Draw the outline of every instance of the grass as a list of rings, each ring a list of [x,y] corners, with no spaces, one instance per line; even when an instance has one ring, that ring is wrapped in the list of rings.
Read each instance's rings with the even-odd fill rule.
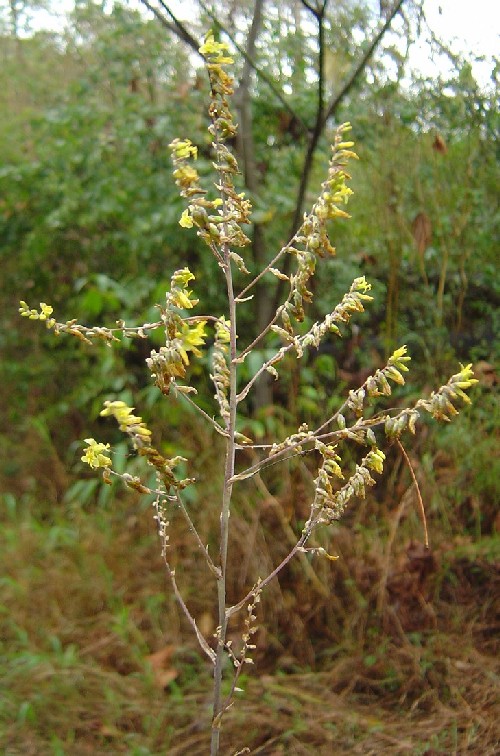
[[[232,754],[247,745],[253,754],[426,754],[497,753],[500,740],[498,684],[498,623],[500,543],[495,503],[498,481],[493,474],[492,433],[498,422],[488,396],[431,444],[422,430],[412,459],[426,505],[433,550],[429,556],[421,547],[421,527],[408,474],[394,450],[388,458],[388,473],[370,499],[349,511],[341,524],[318,535],[319,543],[340,558],[334,562],[302,555],[270,586],[259,609],[256,663],[242,679],[244,694],[228,715],[222,739],[222,753]],[[0,751],[8,756],[82,756],[86,754],[201,755],[208,752],[207,725],[210,715],[211,676],[175,603],[164,570],[151,509],[118,489],[108,501],[98,490],[72,485],[73,498],[64,503],[41,484],[56,477],[44,455],[43,477],[38,476],[39,456],[25,460],[26,448],[18,446],[19,466],[41,481],[39,488],[26,488],[24,476],[0,478]],[[308,481],[307,459],[298,458],[295,467],[271,468],[236,501],[229,561],[235,566],[229,587],[229,601],[240,599],[256,578],[282,559],[304,515]],[[171,518],[172,560],[189,605],[207,639],[215,633],[214,596],[182,518]],[[189,502],[204,543],[213,543],[218,519],[209,505],[221,483],[211,474],[221,450],[206,434],[194,430],[185,441],[195,476],[199,479],[198,497]],[[472,456],[464,455],[464,438],[471,438]],[[236,644],[240,629],[237,622],[229,630]]]
[[[386,602],[377,614],[378,589],[385,570],[385,528],[371,529],[360,520],[338,528],[334,544],[341,557],[326,573],[323,563],[311,565],[318,580],[329,586],[330,596],[308,596],[314,589],[298,564],[292,566],[265,602],[255,673],[244,679],[245,695],[229,714],[222,742],[224,754],[249,746],[254,754],[371,753],[495,753],[500,735],[496,685],[498,643],[493,619],[498,598],[498,535],[475,540],[449,537],[435,548],[437,562],[430,577],[415,571],[419,555],[409,552],[406,528],[419,527],[409,518],[395,547],[386,581]],[[17,509],[9,498],[0,537],[0,646],[2,673],[0,704],[0,748],[6,755],[82,754],[205,754],[208,749],[206,725],[210,712],[210,677],[167,587],[150,511],[139,511],[134,501],[120,497],[109,510],[92,511],[63,507],[50,519]],[[178,570],[194,612],[209,634],[212,627],[211,607],[196,558],[188,550],[186,533],[174,521],[175,537],[185,568]],[[257,561],[283,526],[272,507],[262,509],[252,551]],[[243,550],[249,532],[241,530],[238,544]],[[371,517],[368,507],[363,516],[366,523]],[[256,569],[250,558],[249,573]]]

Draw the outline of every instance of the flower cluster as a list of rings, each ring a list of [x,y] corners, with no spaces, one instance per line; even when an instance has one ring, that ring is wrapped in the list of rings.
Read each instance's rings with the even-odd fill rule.
[[[344,134],[352,128],[348,122],[338,126],[332,148],[332,156],[329,163],[327,179],[322,184],[319,199],[305,218],[299,230],[285,250],[297,258],[297,270],[290,278],[290,295],[280,309],[280,315],[285,330],[292,336],[291,317],[300,322],[304,319],[304,303],[311,302],[312,294],[307,288],[308,282],[315,271],[317,256],[322,257],[335,254],[335,248],[331,245],[327,228],[327,222],[334,219],[351,217],[339,205],[346,204],[353,192],[347,185],[350,176],[345,169],[349,160],[358,156],[350,149],[354,143],[344,141]]]
[[[141,417],[133,414],[134,409],[127,406],[125,402],[118,400],[116,401],[105,401],[104,408],[100,413],[101,416],[111,416],[115,418],[119,425],[120,430],[128,434],[131,438],[136,448],[141,448],[145,445],[149,445],[151,438],[151,432],[144,423]]]
[[[269,452],[269,457],[273,456],[278,453],[289,447],[293,447],[296,452],[300,453],[302,450],[301,444],[311,440],[314,438],[314,433],[309,428],[307,424],[303,423],[299,428],[297,432],[292,434],[279,443],[274,443]]]
[[[112,460],[105,452],[110,449],[110,445],[98,442],[92,438],[88,438],[84,440],[88,446],[85,450],[84,454],[80,459],[94,469],[103,468],[109,468],[112,464]]]
[[[365,497],[367,488],[376,484],[370,472],[382,474],[385,454],[375,446],[363,459],[345,485],[335,493],[332,486],[332,477],[340,478],[344,477],[339,465],[340,458],[335,451],[335,447],[317,443],[317,447],[323,458],[323,463],[318,472],[318,476],[315,481],[315,497],[310,518],[304,529],[310,528],[312,523],[329,523],[340,518],[344,512],[348,503],[353,496]]]
[[[211,86],[211,102],[209,110],[212,123],[209,128],[215,153],[214,167],[220,176],[216,187],[221,195],[213,200],[207,199],[205,191],[201,188],[198,173],[189,161],[197,157],[196,147],[188,140],[175,139],[170,145],[174,167],[174,177],[180,189],[181,196],[188,198],[190,203],[183,212],[179,224],[186,228],[196,227],[199,235],[208,245],[220,263],[227,265],[231,258],[242,272],[248,273],[243,258],[230,247],[245,247],[250,241],[242,231],[241,224],[249,223],[251,206],[243,193],[237,193],[234,186],[234,176],[239,173],[238,164],[235,157],[225,145],[225,140],[234,138],[237,130],[226,98],[233,93],[233,79],[222,67],[233,62],[232,58],[226,55],[227,45],[217,42],[210,33],[199,50],[205,58]]]
[[[189,485],[194,482],[194,478],[177,479],[173,469],[180,464],[187,462],[187,459],[178,455],[172,458],[165,458],[154,448],[149,445],[138,450],[140,455],[146,457],[148,463],[157,470],[158,476],[166,491],[172,489],[177,490],[181,490],[185,488]]]
[[[421,407],[430,413],[435,419],[447,422],[454,416],[458,414],[458,411],[452,403],[459,399],[470,405],[470,399],[464,390],[469,388],[478,382],[473,376],[472,363],[465,366],[462,364],[460,372],[452,376],[447,383],[436,392],[432,393],[429,399],[422,399],[417,402],[416,407]]]
[[[279,376],[278,372],[274,366],[283,359],[288,352],[294,349],[298,358],[302,358],[305,347],[314,346],[318,348],[322,340],[327,333],[334,333],[341,337],[341,332],[337,324],[349,323],[353,312],[364,312],[363,302],[373,300],[366,292],[371,289],[371,285],[367,283],[364,277],[359,277],[353,281],[349,291],[344,296],[333,312],[327,315],[322,322],[314,324],[308,332],[301,336],[294,334],[289,316],[280,309],[286,329],[274,324],[270,328],[285,341],[285,346],[281,347],[260,369],[261,373],[265,370],[277,380]],[[246,396],[250,387],[255,380],[255,376],[241,393],[240,398]]]
[[[258,627],[255,623],[257,618],[256,611],[257,604],[261,602],[261,591],[259,587],[260,580],[253,589],[253,599],[247,606],[247,615],[244,624],[244,629],[241,640],[243,645],[238,658],[232,654],[233,665],[238,669],[242,667],[242,663],[253,664],[253,660],[249,655],[252,651],[256,649],[256,644],[252,642],[254,634],[258,631]]]
[[[177,309],[192,309],[199,301],[192,297],[192,292],[188,287],[190,281],[194,280],[194,276],[187,267],[175,272],[172,276],[170,290],[166,295],[166,305],[161,310],[161,315],[165,328],[165,344],[157,351],[153,349],[146,362],[157,385],[164,394],[168,394],[172,382],[177,378],[184,378],[189,361],[188,353],[192,352],[195,356],[200,357],[202,352],[197,348],[204,344],[206,320],[196,320],[192,323],[182,318]]]
[[[401,433],[407,429],[414,435],[416,431],[416,423],[420,416],[420,413],[414,408],[408,408],[399,413],[396,417],[387,417],[385,424],[385,430],[386,436],[390,439],[398,438],[401,434]]]
[[[104,417],[111,416],[115,418],[119,425],[120,430],[128,435],[131,439],[140,456],[145,457],[148,463],[156,470],[159,479],[166,492],[170,489],[181,490],[193,482],[191,478],[180,480],[175,477],[174,468],[182,462],[187,462],[185,458],[178,456],[168,459],[164,457],[151,445],[151,432],[143,421],[141,417],[134,414],[134,409],[121,400],[106,401],[100,415]],[[132,476],[127,473],[119,474],[110,470],[112,463],[111,459],[105,452],[110,449],[110,445],[97,442],[92,437],[84,441],[89,445],[81,459],[95,469],[104,468],[104,478],[106,482],[110,482],[110,475],[114,474],[121,478],[127,486],[141,493],[151,493],[151,489],[142,483],[139,478]]]
[[[385,367],[376,371],[372,377],[371,375],[359,389],[350,391],[348,396],[347,405],[357,416],[361,416],[363,413],[364,402],[367,397],[390,396],[392,392],[389,379],[399,385],[404,385],[405,381],[402,372],[407,372],[408,368],[405,363],[411,359],[407,352],[407,346],[402,346],[393,353],[389,359]]]
[[[322,340],[327,333],[334,333],[341,336],[340,330],[337,324],[349,323],[353,312],[364,312],[363,301],[372,301],[372,297],[365,293],[371,289],[371,285],[367,283],[364,277],[354,279],[349,291],[331,313],[326,316],[322,322],[314,324],[306,334],[292,339],[299,358],[301,357],[305,348],[312,346],[318,348]],[[272,326],[273,330],[278,333],[286,340],[290,341],[292,338],[287,331],[276,326]]]
[[[84,343],[91,344],[93,339],[97,339],[103,341],[109,346],[111,342],[120,340],[114,335],[113,329],[102,327],[89,327],[83,326],[77,323],[76,319],[69,320],[64,323],[57,322],[55,318],[51,317],[53,311],[53,307],[41,301],[39,310],[31,309],[25,301],[20,301],[19,311],[22,317],[27,317],[31,320],[35,320],[44,321],[47,329],[53,329],[56,335],[63,333],[67,333],[76,337]],[[132,331],[126,334],[132,336],[141,336],[146,337],[144,333],[139,334],[137,329],[126,329],[124,323],[120,322],[119,326],[115,331]],[[152,327],[157,327],[158,324],[147,324],[144,328]]]
[[[230,384],[230,371],[227,363],[228,347],[230,340],[230,324],[224,317],[220,317],[217,321],[215,327],[215,340],[212,357],[212,362],[213,372],[210,376],[215,386],[215,397],[219,405],[221,416],[228,425],[230,410],[228,399],[228,392]]]
[[[24,301],[20,301],[19,311],[22,317],[27,317],[31,320],[36,320],[45,321],[48,329],[52,328],[56,323],[55,319],[51,317],[54,308],[44,302],[40,302],[40,309],[38,310],[29,308],[28,304]]]
[[[345,182],[351,178],[345,169],[350,159],[358,159],[357,154],[351,149],[355,143],[351,141],[344,141],[344,135],[353,128],[350,123],[346,122],[338,127],[336,131],[328,173],[326,181],[322,184],[320,197],[313,210],[314,215],[322,222],[340,217],[349,219],[350,215],[338,206],[342,204],[347,204],[353,192]],[[319,243],[325,242],[326,247],[325,251],[331,253],[327,237],[323,240],[320,235]],[[317,252],[322,253],[320,245]],[[326,233],[323,228],[320,233]]]

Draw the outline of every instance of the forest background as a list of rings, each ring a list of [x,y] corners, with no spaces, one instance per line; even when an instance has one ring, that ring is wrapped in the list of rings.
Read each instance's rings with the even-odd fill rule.
[[[210,175],[210,152],[206,129],[207,81],[195,49],[209,27],[235,48],[238,116],[242,138],[234,145],[243,169],[242,182],[254,205],[251,263],[256,268],[288,239],[323,178],[335,125],[350,120],[360,160],[353,169],[351,219],[338,224],[332,234],[338,255],[318,268],[311,321],[332,307],[359,274],[372,282],[376,299],[356,328],[289,369],[284,382],[261,385],[246,430],[259,439],[286,437],[295,414],[312,424],[338,405],[396,346],[406,342],[413,357],[412,381],[397,396],[406,401],[439,384],[461,363],[473,362],[479,382],[470,407],[449,427],[422,426],[408,453],[424,496],[432,549],[425,551],[411,474],[394,448],[381,484],[335,528],[328,548],[341,558],[331,564],[298,560],[274,584],[263,604],[254,675],[242,676],[245,697],[228,717],[225,747],[251,746],[253,753],[491,753],[497,752],[500,720],[495,688],[498,651],[498,404],[495,400],[498,318],[498,59],[483,60],[478,80],[474,62],[435,36],[419,3],[318,2],[192,2],[193,19],[183,23],[164,2],[129,5],[78,2],[59,31],[39,31],[30,23],[48,3],[13,0],[0,6],[0,256],[0,400],[0,649],[2,660],[0,744],[7,754],[203,753],[209,674],[168,588],[149,504],[83,471],[81,439],[93,435],[115,444],[115,469],[135,469],[124,442],[98,418],[104,399],[121,399],[139,408],[168,454],[182,454],[193,463],[199,484],[188,501],[208,543],[216,530],[218,442],[180,403],[163,401],[143,363],[155,341],[93,348],[55,337],[19,318],[18,300],[51,302],[59,319],[108,325],[123,317],[131,325],[154,320],[174,270],[189,264],[205,311],[221,311],[223,297],[216,285],[215,263],[178,223],[183,207],[174,184],[167,144],[175,137],[188,137],[200,148],[202,171]],[[279,475],[271,470],[238,501],[231,558],[244,566],[235,594],[282,558],[305,513],[308,461],[300,459]],[[215,620],[194,549],[181,522],[173,521],[172,547],[192,611],[207,636],[215,631]],[[254,313],[241,329],[249,343],[273,307],[278,293],[267,285],[257,291]],[[423,40],[437,70],[427,77],[409,65],[412,50]],[[199,367],[190,376],[208,413],[213,412],[213,395]],[[267,358],[263,349],[252,356],[251,373]]]

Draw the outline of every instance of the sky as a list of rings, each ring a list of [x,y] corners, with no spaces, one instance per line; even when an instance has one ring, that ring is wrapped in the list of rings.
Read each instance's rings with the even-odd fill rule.
[[[493,57],[500,57],[500,2],[496,0],[426,0],[424,6],[426,17],[430,27],[440,39],[447,43],[451,44],[453,50],[463,53],[466,58],[470,55]],[[431,73],[434,64],[429,59],[425,43],[421,43],[418,53],[418,66],[422,68],[424,73]],[[491,65],[476,65],[474,69],[477,76],[481,79],[488,78],[491,71]]]
[[[424,7],[428,23],[437,36],[456,51],[466,55],[483,55],[491,59],[493,55],[500,56],[500,0],[425,0]],[[73,0],[52,0],[51,4],[54,14],[38,13],[34,21],[33,28],[61,28],[63,15],[74,6]],[[412,52],[412,65],[426,74],[431,74],[443,65],[442,61],[430,61],[428,47],[423,40]],[[189,19],[193,12],[193,3],[189,0],[168,0],[167,4],[179,19]],[[474,65],[474,74],[483,83],[487,82],[491,69],[491,65]],[[138,0],[129,0],[131,6],[144,8]]]

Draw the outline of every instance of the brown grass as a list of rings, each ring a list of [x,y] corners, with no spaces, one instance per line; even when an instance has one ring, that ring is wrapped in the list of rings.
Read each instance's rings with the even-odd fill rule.
[[[341,558],[334,563],[314,559],[305,571],[298,560],[271,588],[263,604],[254,673],[242,678],[246,693],[226,717],[223,741],[224,754],[247,746],[256,754],[360,753],[495,753],[498,745],[500,713],[496,691],[498,639],[495,611],[498,606],[498,571],[492,556],[497,540],[446,539],[430,555],[407,536],[419,519],[402,524],[388,561],[384,528],[364,528],[362,518],[370,519],[370,507],[336,530],[333,541],[324,543]],[[6,754],[98,753],[203,754],[207,752],[207,724],[210,712],[210,676],[167,586],[150,511],[139,511],[135,501],[125,498],[115,501],[112,512],[70,511],[48,522],[28,516],[5,522],[1,537],[1,628],[3,668],[0,744]],[[243,518],[237,522],[231,557],[245,566],[244,580],[233,580],[233,599],[285,551],[295,523],[292,508],[261,488],[260,498],[239,503]],[[192,610],[207,634],[214,632],[213,603],[201,562],[180,519],[174,518],[172,539],[177,554],[178,576]],[[208,542],[215,523],[200,501],[193,504]],[[237,642],[238,621],[232,631]]]

